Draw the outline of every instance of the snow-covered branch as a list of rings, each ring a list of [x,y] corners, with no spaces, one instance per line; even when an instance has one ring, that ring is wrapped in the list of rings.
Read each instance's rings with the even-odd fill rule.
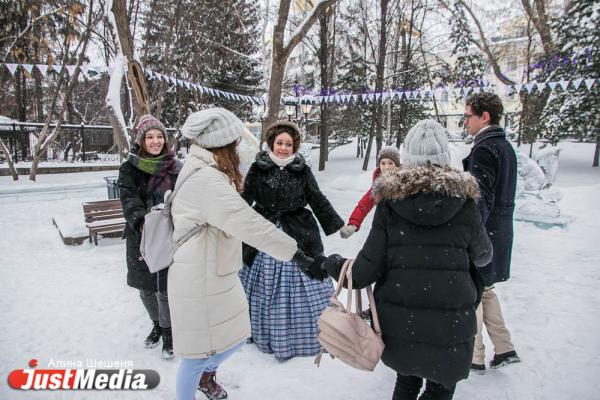
[[[295,47],[303,38],[315,22],[322,11],[327,8],[335,4],[337,0],[319,0],[315,5],[315,6],[285,43],[283,46],[283,52],[288,55],[292,53],[291,52]]]
[[[17,34],[14,40],[8,48],[5,53],[3,59],[8,61],[8,57],[12,51],[12,50],[19,40],[23,38],[34,26],[37,22],[61,11],[66,7],[62,6],[38,17],[34,18],[28,26],[24,28],[21,32]]]
[[[127,127],[121,107],[121,91],[123,75],[126,61],[122,54],[118,54],[109,68],[110,79],[106,99],[106,105],[122,132],[127,132]],[[125,136],[129,145],[129,136],[125,134]]]

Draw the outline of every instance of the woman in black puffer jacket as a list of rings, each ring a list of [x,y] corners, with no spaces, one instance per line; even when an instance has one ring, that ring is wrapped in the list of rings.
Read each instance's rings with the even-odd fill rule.
[[[483,281],[476,268],[486,265],[492,257],[492,246],[482,225],[477,203],[479,194],[477,182],[470,174],[456,170],[448,166],[450,160],[445,132],[435,121],[421,121],[408,132],[402,157],[403,168],[382,176],[374,183],[373,194],[378,204],[369,237],[357,257],[352,270],[353,283],[360,288],[376,283],[374,293],[385,346],[382,361],[398,373],[393,400],[416,400],[425,378],[427,388],[420,399],[452,399],[457,381],[468,377],[471,363],[476,329],[476,310],[483,288]],[[330,275],[338,278],[344,259],[338,255],[331,255],[322,265]]]

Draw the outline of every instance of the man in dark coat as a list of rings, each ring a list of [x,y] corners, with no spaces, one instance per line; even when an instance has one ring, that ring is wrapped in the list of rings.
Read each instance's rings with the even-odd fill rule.
[[[353,284],[360,289],[375,282],[374,294],[385,347],[381,360],[398,373],[393,399],[417,399],[424,379],[428,380],[422,398],[451,399],[457,382],[469,376],[476,326],[475,313],[484,284],[476,268],[487,264],[492,258],[492,247],[481,221],[476,203],[479,193],[477,182],[470,174],[449,167],[448,141],[443,129],[436,121],[426,120],[418,123],[409,131],[402,156],[403,169],[385,173],[373,185],[373,196],[378,203],[370,233],[352,268]],[[331,255],[322,265],[331,277],[338,277],[344,260],[341,256]]]
[[[499,97],[492,93],[477,93],[467,100],[464,117],[465,127],[470,135],[474,136],[474,145],[468,157],[463,160],[464,169],[472,174],[478,181],[481,194],[479,205],[481,216],[492,243],[494,252],[492,261],[481,270],[486,285],[481,304],[477,311],[478,321],[478,331],[475,341],[472,369],[479,373],[485,373],[485,351],[482,335],[483,322],[494,346],[495,355],[489,366],[495,368],[520,361],[512,343],[510,334],[505,325],[499,301],[493,289],[495,283],[508,280],[510,276],[510,267],[513,237],[513,217],[517,175],[517,165],[515,152],[499,124],[503,111],[503,106]]]

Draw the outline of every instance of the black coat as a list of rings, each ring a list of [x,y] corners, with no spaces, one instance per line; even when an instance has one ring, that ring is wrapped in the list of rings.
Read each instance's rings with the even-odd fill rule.
[[[476,135],[473,147],[469,156],[463,160],[464,171],[469,171],[478,181],[481,194],[479,205],[481,215],[493,245],[494,253],[492,262],[480,270],[488,287],[497,282],[508,280],[510,276],[510,270],[513,236],[513,217],[515,202],[517,175],[517,163],[514,149],[507,139],[504,130],[498,126],[493,126]]]
[[[152,175],[139,170],[126,160],[120,167],[118,182],[123,210],[126,223],[124,234],[126,238],[126,256],[128,272],[127,277],[127,284],[132,287],[143,290],[167,292],[167,281],[168,267],[154,274],[150,272],[146,263],[142,258],[140,252],[141,232],[145,216],[153,206],[163,202],[163,194],[148,187],[148,182]],[[174,187],[177,175],[173,175],[171,179],[171,191]]]
[[[353,284],[361,288],[376,282],[374,294],[385,346],[382,361],[400,374],[421,377],[449,387],[469,375],[476,331],[476,308],[479,303],[484,282],[475,267],[487,264],[491,258],[491,244],[482,224],[476,202],[478,195],[477,183],[469,174],[452,169],[429,166],[403,169],[384,174],[374,183],[373,194],[378,204],[369,236],[356,258],[352,271]],[[337,279],[341,268],[340,257],[331,256],[323,263],[329,275]]]
[[[260,214],[273,223],[280,223],[284,232],[296,240],[300,249],[309,256],[323,255],[323,246],[318,226],[313,213],[317,218],[326,235],[330,235],[344,226],[344,222],[334,209],[331,204],[321,192],[310,168],[306,165],[302,156],[298,153],[295,159],[285,167],[280,167],[274,164],[266,151],[261,151],[257,155],[246,176],[242,197]],[[244,264],[251,266],[257,251],[251,247],[244,244]],[[305,207],[309,204],[312,212]]]

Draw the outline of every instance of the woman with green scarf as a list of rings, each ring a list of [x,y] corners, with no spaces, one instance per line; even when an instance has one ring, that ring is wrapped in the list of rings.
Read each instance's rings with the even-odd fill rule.
[[[161,337],[163,342],[162,355],[165,359],[173,358],[173,349],[170,314],[168,303],[167,288],[168,268],[151,274],[139,251],[145,216],[153,206],[162,203],[165,192],[173,190],[182,163],[175,158],[174,151],[169,143],[165,127],[159,120],[150,115],[143,115],[136,126],[137,141],[132,147],[127,159],[120,167],[118,183],[124,215],[127,222],[125,230],[127,267],[127,284],[139,290],[141,300],[153,323],[152,331],[145,340],[145,348],[152,348],[157,346]]]

